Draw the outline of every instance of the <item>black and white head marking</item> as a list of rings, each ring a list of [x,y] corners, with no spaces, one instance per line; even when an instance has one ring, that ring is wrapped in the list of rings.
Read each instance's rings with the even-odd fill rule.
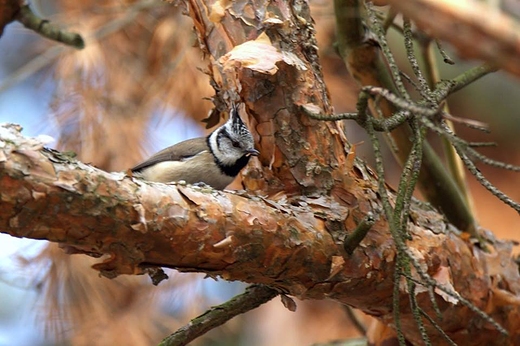
[[[254,150],[254,140],[250,131],[240,118],[237,105],[233,105],[228,121],[208,136],[208,145],[215,159],[215,161],[224,174],[231,176],[236,176],[240,171],[248,162],[251,155],[258,155],[258,151]]]

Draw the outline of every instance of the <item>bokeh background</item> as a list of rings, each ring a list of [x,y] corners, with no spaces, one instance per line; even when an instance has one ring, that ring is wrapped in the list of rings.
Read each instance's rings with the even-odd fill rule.
[[[213,104],[206,99],[214,96],[207,75],[203,73],[207,63],[198,48],[190,19],[182,14],[183,9],[161,1],[102,1],[43,0],[30,2],[34,11],[67,29],[79,32],[86,40],[86,49],[78,51],[44,39],[15,23],[9,24],[0,40],[0,121],[22,124],[26,136],[49,135],[57,140],[50,147],[75,151],[80,159],[108,171],[123,171],[153,152],[184,139],[208,133],[201,122]],[[155,287],[144,277],[123,277],[113,280],[99,277],[90,267],[95,261],[84,256],[67,256],[55,245],[40,241],[20,240],[0,233],[0,345],[151,345],[207,309],[243,291],[244,284],[204,279],[203,275],[168,272],[171,279]],[[285,309],[278,298],[271,302],[230,322],[196,341],[193,345],[307,345],[360,336],[342,307],[332,302],[297,302],[299,308],[293,313]],[[449,101],[453,115],[480,120],[489,124],[493,133],[485,134],[457,126],[462,137],[475,141],[495,141],[499,146],[481,150],[492,158],[520,164],[520,81],[499,71],[455,94]],[[312,0],[311,4],[325,77],[336,112],[354,111],[358,88],[334,50],[334,17],[330,0]],[[500,202],[468,176],[468,180],[481,224],[503,238],[520,240],[520,219],[517,213]],[[515,200],[520,201],[520,175],[480,165],[483,174]],[[346,125],[348,139],[357,145],[357,154],[372,163],[370,146],[361,129],[353,122]],[[479,63],[458,61],[456,56],[451,57],[458,62],[455,66],[441,65],[442,78],[451,78]],[[399,35],[391,31],[390,42],[404,71],[411,74]],[[388,181],[395,186],[399,175],[399,169],[387,151]],[[520,12],[515,1],[498,2],[510,13]],[[440,149],[439,139],[431,135],[431,141]],[[369,324],[370,319],[357,313],[362,322]]]

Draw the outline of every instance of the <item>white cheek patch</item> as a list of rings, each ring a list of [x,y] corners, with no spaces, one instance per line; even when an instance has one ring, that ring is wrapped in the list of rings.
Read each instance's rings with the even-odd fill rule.
[[[217,144],[217,137],[218,135],[217,130],[210,135],[209,142],[209,144],[210,148],[214,154],[220,153],[220,151]]]

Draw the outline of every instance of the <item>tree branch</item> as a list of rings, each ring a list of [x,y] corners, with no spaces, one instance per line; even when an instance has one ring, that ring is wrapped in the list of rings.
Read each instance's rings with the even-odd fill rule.
[[[225,323],[232,318],[238,315],[252,310],[269,301],[278,295],[278,292],[266,286],[254,285],[247,288],[243,294],[234,297],[227,302],[210,309],[203,314],[191,320],[188,325],[181,328],[174,333],[164,339],[158,346],[178,346],[185,345],[209,331]]]
[[[151,266],[160,266],[205,273],[227,279],[268,285],[288,294],[304,299],[332,299],[355,307],[390,324],[392,320],[392,293],[395,252],[386,220],[379,219],[351,255],[346,254],[341,241],[356,228],[356,223],[369,211],[381,214],[381,203],[374,191],[376,182],[363,163],[355,161],[350,172],[351,188],[330,196],[307,196],[290,197],[282,195],[272,199],[241,196],[235,193],[188,186],[156,184],[135,181],[121,173],[107,173],[76,161],[60,153],[44,150],[37,140],[22,137],[14,128],[0,127],[0,230],[15,236],[59,242],[65,249],[94,256],[109,255],[106,259],[93,267],[106,276],[141,273]],[[511,259],[511,243],[497,241],[489,234],[492,245],[490,254],[483,252],[458,237],[444,221],[443,217],[424,205],[412,202],[408,232],[414,237],[407,245],[417,261],[441,285],[452,287],[490,315],[516,338],[520,336],[520,321],[512,316],[520,312],[520,282],[517,267]],[[483,319],[437,289],[434,294],[443,317],[438,323],[454,341],[465,344],[481,329]],[[428,292],[417,287],[416,297],[423,310],[431,316],[435,316]],[[400,320],[403,326],[414,322],[408,306],[401,306]],[[486,332],[486,340],[505,340],[494,328]],[[417,338],[416,332],[412,327],[406,336],[410,340]],[[400,291],[401,301],[408,301],[404,287]],[[436,339],[435,328],[430,333],[433,343]]]
[[[78,49],[83,49],[85,45],[83,38],[79,34],[63,30],[48,21],[37,16],[28,5],[21,6],[16,18],[19,21],[27,28],[32,30],[49,39],[60,42]]]

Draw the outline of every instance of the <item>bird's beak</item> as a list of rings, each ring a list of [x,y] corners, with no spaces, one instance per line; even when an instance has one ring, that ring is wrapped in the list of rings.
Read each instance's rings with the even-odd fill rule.
[[[259,151],[253,148],[246,150],[246,156],[257,156],[261,153]]]

